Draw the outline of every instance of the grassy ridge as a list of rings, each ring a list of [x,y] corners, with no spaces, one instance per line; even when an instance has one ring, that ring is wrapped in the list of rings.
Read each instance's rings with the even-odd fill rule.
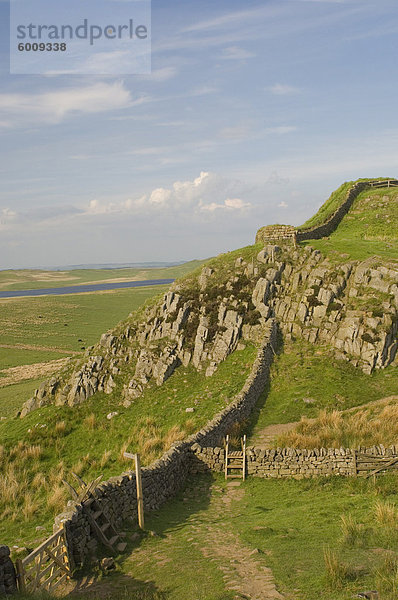
[[[355,182],[352,180],[341,185],[338,189],[333,192],[329,198],[320,208],[315,215],[314,215],[302,225],[298,227],[299,230],[313,227],[321,225],[336,211],[345,199],[350,189]]]
[[[363,181],[376,181],[389,179],[386,177],[378,177],[380,178],[357,179],[359,180],[346,182],[336,189],[315,214],[302,225],[298,227],[299,230],[306,229],[321,225],[327,221],[341,205],[346,198],[347,194],[352,186],[356,183]]]
[[[376,255],[388,260],[396,260],[398,256],[398,191],[395,187],[391,189],[369,189],[364,191],[355,199],[350,211],[343,219],[337,229],[330,237],[319,240],[311,240],[306,243],[320,250],[325,254],[338,259],[338,255],[345,254],[356,260],[363,260],[371,256]]]

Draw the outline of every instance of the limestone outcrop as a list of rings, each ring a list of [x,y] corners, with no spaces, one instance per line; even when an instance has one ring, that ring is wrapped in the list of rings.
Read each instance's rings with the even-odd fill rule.
[[[336,357],[350,362],[367,373],[391,364],[397,352],[398,270],[393,264],[383,264],[375,257],[362,262],[350,260],[344,264],[336,264],[311,247],[267,244],[247,261],[242,257],[213,262],[198,274],[176,283],[159,301],[131,316],[112,331],[103,334],[98,344],[87,351],[84,361],[75,366],[69,365],[64,372],[41,385],[24,405],[20,416],[49,403],[72,406],[83,402],[97,393],[115,394],[116,403],[122,402],[127,407],[143,393],[148,385],[161,385],[182,365],[190,365],[210,378],[221,364],[241,343],[251,342],[260,347],[268,320],[276,318],[284,335],[293,338],[303,338],[312,343],[324,343],[333,348]]]

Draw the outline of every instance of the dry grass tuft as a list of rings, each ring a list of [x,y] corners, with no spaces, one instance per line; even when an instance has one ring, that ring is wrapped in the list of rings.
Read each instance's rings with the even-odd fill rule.
[[[67,501],[67,493],[66,489],[64,485],[56,485],[51,492],[48,497],[48,505],[53,508],[55,512],[60,512],[64,507]]]
[[[343,536],[343,542],[348,545],[354,545],[362,540],[364,532],[364,525],[356,522],[352,516],[353,515],[341,515],[341,528]]]
[[[22,510],[22,514],[23,514],[25,520],[27,521],[37,512],[39,507],[38,504],[33,495],[28,492],[25,496],[24,503]]]
[[[94,413],[89,414],[84,420],[84,424],[86,428],[93,431],[95,429],[97,422],[96,417]]]
[[[33,489],[37,490],[41,489],[46,488],[47,484],[47,483],[45,475],[41,472],[37,472],[39,473],[36,473],[32,481],[31,485]]]
[[[373,446],[381,443],[385,445],[394,444],[398,441],[398,404],[394,403],[385,406],[379,405],[360,408],[354,411],[350,410],[341,412],[335,410],[331,411],[321,410],[316,420],[303,417],[296,428],[278,437],[276,444],[282,447],[310,448],[331,447],[344,447]]]
[[[100,467],[102,468],[106,466],[109,462],[112,454],[112,452],[108,450],[105,450],[100,460]]]
[[[60,421],[56,423],[55,428],[55,432],[57,436],[60,436],[65,435],[66,431],[66,422],[64,421]]]
[[[327,579],[330,586],[338,589],[342,587],[344,583],[348,578],[349,574],[349,570],[345,564],[341,562],[336,552],[329,548],[325,548],[323,553]]]
[[[376,521],[379,525],[384,526],[395,529],[398,525],[398,510],[396,506],[392,503],[388,501],[378,500],[375,505],[374,510],[374,516]]]
[[[179,441],[183,441],[187,436],[186,431],[181,429],[178,425],[174,425],[167,431],[163,438],[163,446],[164,450],[168,450],[172,444]]]

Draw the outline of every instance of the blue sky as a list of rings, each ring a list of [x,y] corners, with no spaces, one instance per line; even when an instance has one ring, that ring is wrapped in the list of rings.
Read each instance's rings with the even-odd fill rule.
[[[232,0],[152,0],[152,73],[148,75],[93,75],[33,76],[9,74],[8,2],[0,1],[0,162],[1,184],[0,207],[0,268],[16,268],[40,265],[180,260],[205,257],[252,243],[257,228],[275,222],[299,224],[306,220],[341,182],[362,177],[397,176],[398,142],[397,104],[398,8],[396,0],[273,0],[258,2]],[[106,57],[114,61],[116,74],[118,55]]]

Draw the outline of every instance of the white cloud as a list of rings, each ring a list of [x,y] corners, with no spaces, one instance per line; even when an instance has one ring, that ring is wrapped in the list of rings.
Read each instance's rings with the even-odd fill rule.
[[[231,199],[227,198],[222,204],[213,202],[209,204],[200,204],[200,210],[204,212],[214,212],[218,210],[234,210],[241,211],[247,209],[251,207],[251,203],[245,202],[238,198]]]
[[[287,208],[288,206],[288,205],[285,201],[281,201],[278,205],[278,207],[283,208]]]
[[[300,89],[294,86],[289,85],[285,84],[277,83],[268,88],[271,92],[272,94],[277,95],[292,95],[300,93]]]
[[[225,179],[215,173],[202,171],[199,176],[191,181],[175,181],[170,188],[159,187],[153,190],[148,194],[136,199],[130,199],[118,203],[110,202],[101,204],[98,200],[92,200],[86,212],[91,215],[112,214],[131,214],[152,215],[162,212],[168,215],[176,213],[188,213],[192,215],[219,210],[241,211],[251,207],[250,203],[235,197],[230,197],[231,192],[238,191],[243,191],[244,185],[240,182]]]
[[[85,115],[120,110],[140,104],[147,101],[144,97],[133,100],[130,93],[121,82],[107,83],[99,82],[79,87],[71,87],[49,92],[30,94],[16,93],[12,94],[6,93],[0,94],[0,123],[8,127],[25,126],[29,124],[38,124],[42,123],[55,124],[62,122],[65,118],[75,115]]]
[[[42,231],[51,224],[52,228],[62,225],[69,226],[81,223],[93,227],[96,220],[118,223],[122,223],[130,217],[138,217],[154,222],[173,220],[180,217],[189,218],[192,222],[196,219],[203,221],[203,215],[222,212],[237,215],[253,206],[243,196],[249,192],[247,186],[238,180],[227,179],[215,173],[203,171],[194,180],[176,181],[169,187],[158,187],[143,195],[124,199],[109,199],[93,198],[84,206],[59,205],[38,207],[17,214],[8,208],[0,209],[0,229],[38,230]]]
[[[224,60],[243,60],[257,56],[255,54],[240,47],[236,46],[231,46],[223,49],[222,54],[220,58]]]

